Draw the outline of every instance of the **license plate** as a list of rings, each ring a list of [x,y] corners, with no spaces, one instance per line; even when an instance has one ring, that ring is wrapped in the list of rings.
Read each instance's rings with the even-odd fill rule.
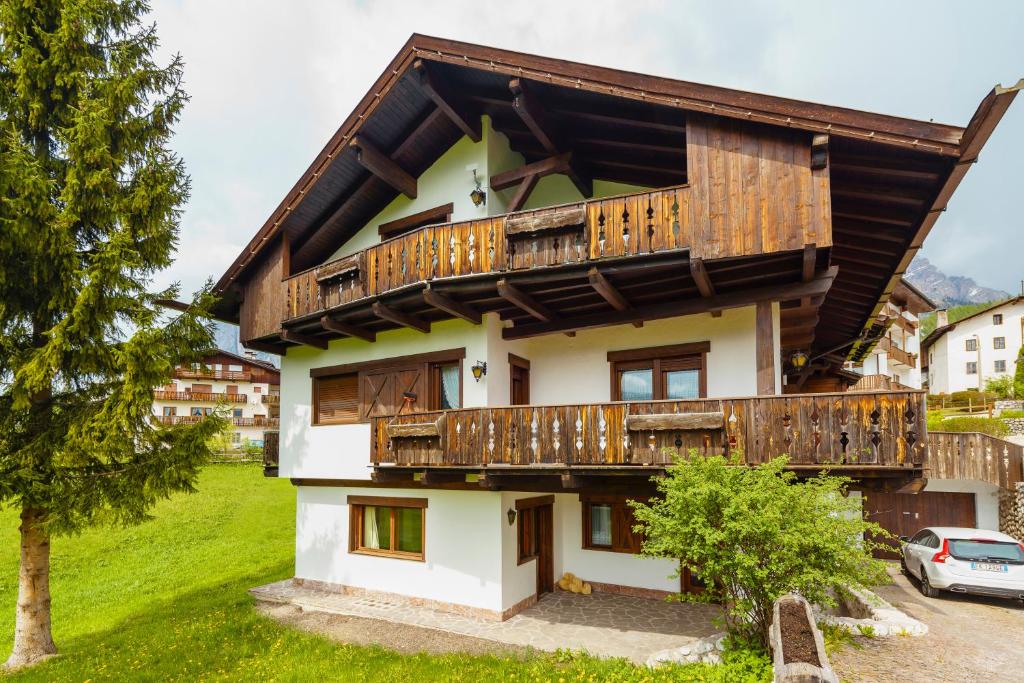
[[[1008,565],[1004,564],[977,562],[971,562],[971,568],[975,570],[1008,573]]]

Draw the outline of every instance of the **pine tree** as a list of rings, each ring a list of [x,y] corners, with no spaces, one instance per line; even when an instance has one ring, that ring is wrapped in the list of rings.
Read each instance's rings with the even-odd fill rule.
[[[173,492],[191,490],[199,468],[208,456],[207,440],[225,424],[219,416],[190,426],[159,427],[151,419],[153,388],[166,383],[176,365],[196,361],[211,344],[208,288],[196,296],[188,312],[170,318],[156,302],[177,296],[177,288],[151,292],[153,274],[171,264],[177,239],[179,212],[190,188],[181,160],[168,150],[172,129],[187,99],[181,88],[182,60],[176,56],[167,67],[155,64],[156,28],[141,23],[148,8],[143,0],[0,0],[0,435],[0,503],[20,508],[21,548],[15,642],[7,667],[28,665],[56,652],[50,629],[49,556],[50,538],[99,523],[130,524],[144,520],[151,505]]]

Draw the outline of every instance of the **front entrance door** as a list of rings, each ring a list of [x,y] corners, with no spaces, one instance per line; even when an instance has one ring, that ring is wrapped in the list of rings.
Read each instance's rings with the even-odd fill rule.
[[[530,362],[527,360],[509,353],[510,373],[510,405],[527,405],[530,401],[530,387],[529,383],[530,369]]]
[[[969,493],[943,492],[923,492],[916,494],[886,493],[867,491],[863,508],[866,519],[873,521],[897,536],[912,536],[925,527],[942,526],[974,528],[976,524],[975,494]],[[889,559],[898,559],[898,552],[876,551],[875,556]]]
[[[515,506],[517,513],[518,561],[520,565],[530,561],[536,561],[536,592],[538,596],[554,590],[553,541],[553,495],[516,500]]]

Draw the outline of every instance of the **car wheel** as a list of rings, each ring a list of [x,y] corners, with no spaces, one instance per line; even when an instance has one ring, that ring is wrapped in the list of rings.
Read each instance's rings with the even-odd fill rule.
[[[920,581],[920,591],[923,596],[930,598],[936,598],[939,594],[939,590],[931,586],[927,573],[922,566]]]

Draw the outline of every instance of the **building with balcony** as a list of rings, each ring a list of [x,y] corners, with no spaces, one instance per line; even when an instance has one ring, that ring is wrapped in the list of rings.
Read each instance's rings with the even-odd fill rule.
[[[197,421],[217,410],[223,411],[230,421],[229,429],[232,443],[240,448],[247,443],[257,446],[263,446],[265,432],[276,431],[279,426],[280,373],[272,363],[258,359],[252,351],[243,356],[219,350],[191,366],[177,368],[170,383],[154,392],[154,418],[166,424]]]
[[[909,282],[901,280],[879,316],[879,325],[885,329],[885,333],[859,365],[850,364],[851,369],[862,376],[853,386],[853,390],[901,389],[921,389],[923,382],[921,366],[920,335],[920,317],[922,313],[935,310],[935,304]]]
[[[966,127],[911,120],[629,73],[418,35],[411,38],[217,284],[220,317],[238,323],[246,347],[281,354],[281,432],[266,453],[267,474],[291,479],[297,488],[296,578],[314,585],[503,618],[534,602],[564,572],[573,572],[599,589],[657,595],[699,587],[698,576],[673,577],[677,562],[640,557],[627,500],[654,494],[651,477],[691,450],[735,455],[752,464],[786,453],[798,474],[833,469],[855,477],[857,491],[916,490],[931,467],[923,392],[910,390],[845,391],[861,377],[844,366],[862,361],[888,330],[880,319],[905,269],[1018,89],[995,89]],[[1019,458],[992,475],[1019,480]]]
[[[937,311],[937,328],[922,342],[929,393],[943,394],[967,390],[983,390],[987,381],[992,378],[1014,376],[1019,354],[1024,342],[1024,296],[1018,296],[996,304],[953,323],[949,323],[946,310]]]

